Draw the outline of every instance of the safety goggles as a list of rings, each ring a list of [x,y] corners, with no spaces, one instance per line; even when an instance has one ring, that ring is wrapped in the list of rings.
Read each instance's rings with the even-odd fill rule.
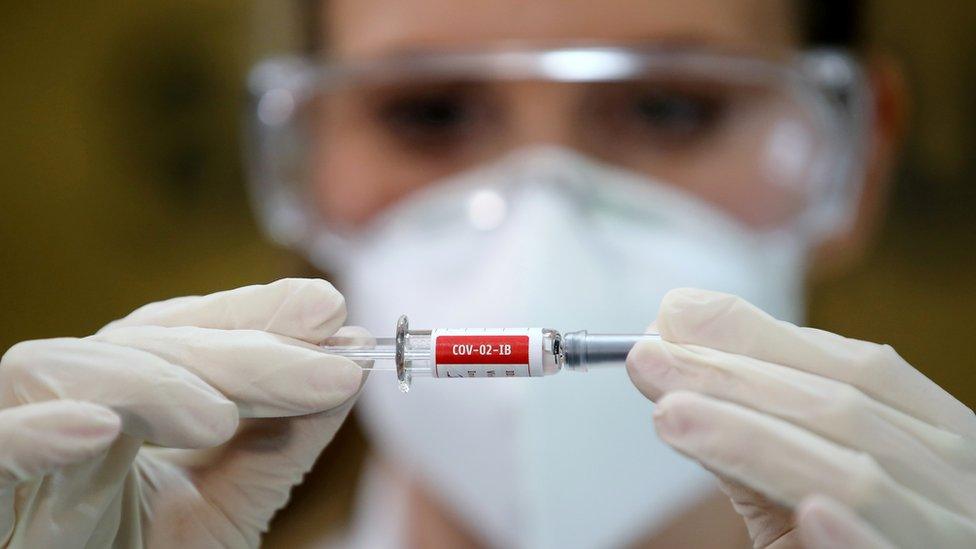
[[[368,224],[372,215],[426,185],[522,148],[539,144],[559,145],[677,187],[727,211],[746,224],[759,228],[796,227],[809,234],[822,235],[842,228],[850,219],[859,191],[870,110],[869,92],[858,64],[840,51],[808,51],[786,62],[720,53],[653,48],[591,46],[419,54],[357,63],[321,62],[299,57],[264,60],[249,75],[252,100],[247,157],[255,206],[269,234],[282,244],[301,247],[326,232],[341,239]]]

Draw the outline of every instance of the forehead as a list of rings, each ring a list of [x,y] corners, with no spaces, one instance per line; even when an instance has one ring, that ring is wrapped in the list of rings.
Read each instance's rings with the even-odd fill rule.
[[[325,31],[332,55],[349,59],[368,58],[420,50],[468,49],[499,42],[516,41],[538,44],[594,41],[620,43],[660,43],[707,47],[772,56],[782,55],[796,46],[798,33],[789,0],[402,0],[333,0],[325,2]]]

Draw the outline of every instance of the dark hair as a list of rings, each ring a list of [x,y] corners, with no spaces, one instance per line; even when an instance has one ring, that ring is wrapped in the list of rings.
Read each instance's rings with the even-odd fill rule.
[[[860,47],[862,41],[863,0],[793,0],[797,2],[796,8],[803,44],[812,47],[838,47],[852,49]],[[301,10],[302,26],[305,34],[304,42],[307,52],[322,51],[322,5],[325,0],[297,0]]]
[[[861,46],[863,38],[863,12],[864,2],[859,0],[798,0],[798,13],[802,31],[803,43],[809,46],[823,46],[856,49]]]

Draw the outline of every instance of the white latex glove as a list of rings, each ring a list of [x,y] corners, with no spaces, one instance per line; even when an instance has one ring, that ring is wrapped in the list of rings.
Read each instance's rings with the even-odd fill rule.
[[[736,509],[743,516],[756,547],[976,547],[976,419],[973,412],[905,362],[891,347],[856,340],[779,321],[733,295],[681,288],[664,297],[656,325],[664,340],[636,345],[628,359],[628,370],[634,383],[649,398],[658,402],[653,418],[659,437],[719,476]]]
[[[363,371],[353,362],[313,350],[313,344],[334,333],[345,321],[344,298],[327,282],[311,279],[286,279],[264,286],[251,286],[200,297],[185,297],[148,305],[85,339],[64,338],[23,342],[12,347],[0,360],[0,547],[172,547],[257,546],[274,512],[286,502],[291,487],[298,483],[342,423],[361,384]],[[344,335],[368,337],[363,331],[352,329]]]

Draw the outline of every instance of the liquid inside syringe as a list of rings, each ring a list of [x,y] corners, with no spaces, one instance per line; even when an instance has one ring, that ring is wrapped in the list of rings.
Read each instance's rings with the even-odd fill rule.
[[[342,356],[358,362],[366,369],[395,371],[402,391],[408,392],[412,376],[429,376],[439,378],[471,378],[538,377],[554,374],[562,370],[585,371],[591,367],[623,364],[631,348],[642,339],[659,339],[658,334],[590,334],[584,331],[561,334],[555,330],[543,328],[485,328],[410,330],[406,316],[401,316],[397,323],[395,337],[365,341],[355,338],[329,337],[321,345],[323,352]]]

